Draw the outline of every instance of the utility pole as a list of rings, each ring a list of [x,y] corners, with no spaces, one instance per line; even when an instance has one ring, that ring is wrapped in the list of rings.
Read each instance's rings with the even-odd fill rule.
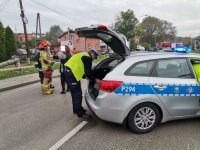
[[[27,56],[27,63],[30,64],[30,52],[28,44],[28,40],[27,31],[26,25],[28,22],[28,21],[24,14],[24,8],[23,10],[22,0],[19,0],[21,13],[20,15],[22,19],[24,29],[25,39],[26,44]]]
[[[38,28],[38,23],[39,25],[40,38],[40,40],[42,36],[41,35],[41,26],[40,19],[40,15],[41,14],[37,13],[36,27],[36,32],[35,45],[35,49],[37,46],[37,42]]]

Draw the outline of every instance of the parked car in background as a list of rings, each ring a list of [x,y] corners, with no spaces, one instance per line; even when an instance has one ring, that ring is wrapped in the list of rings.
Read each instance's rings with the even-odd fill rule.
[[[32,55],[35,55],[38,51],[39,53],[39,50],[35,48],[33,49],[30,50],[30,51]]]
[[[24,49],[20,49],[22,48],[18,49],[17,49],[16,53],[17,51],[17,55],[22,56],[23,55],[27,55],[27,51]]]
[[[145,48],[143,46],[139,45],[137,45],[136,51],[145,51]]]
[[[151,47],[147,50],[150,51],[159,51],[159,48],[155,47]]]

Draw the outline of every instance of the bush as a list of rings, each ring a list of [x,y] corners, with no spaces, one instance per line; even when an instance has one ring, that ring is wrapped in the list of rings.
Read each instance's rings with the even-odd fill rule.
[[[4,41],[4,37],[5,39],[4,34],[4,28],[2,23],[0,21],[0,62],[2,62],[6,60],[5,55],[6,57],[5,52],[5,51],[4,48],[5,48]]]
[[[10,59],[12,55],[15,55],[16,53],[16,45],[14,36],[13,32],[9,26],[7,28],[6,26],[5,33],[5,50],[7,58],[8,59]]]

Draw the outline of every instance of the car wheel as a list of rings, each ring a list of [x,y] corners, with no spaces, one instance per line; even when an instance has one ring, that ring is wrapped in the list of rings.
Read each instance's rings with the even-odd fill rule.
[[[160,120],[160,114],[158,109],[154,104],[148,103],[143,103],[138,105],[132,109],[128,116],[128,125],[131,130],[136,133],[146,133],[150,131],[157,126]]]

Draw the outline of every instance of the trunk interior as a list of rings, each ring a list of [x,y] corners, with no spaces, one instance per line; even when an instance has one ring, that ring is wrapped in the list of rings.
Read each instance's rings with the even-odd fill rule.
[[[94,69],[94,75],[97,79],[102,80],[106,75],[108,73],[113,70],[116,66],[124,60],[124,57],[120,56],[116,54],[112,55],[109,55],[111,56],[107,58],[99,63]],[[94,81],[89,81],[88,90],[89,93],[91,97],[95,100],[98,95],[99,91],[99,84]]]

